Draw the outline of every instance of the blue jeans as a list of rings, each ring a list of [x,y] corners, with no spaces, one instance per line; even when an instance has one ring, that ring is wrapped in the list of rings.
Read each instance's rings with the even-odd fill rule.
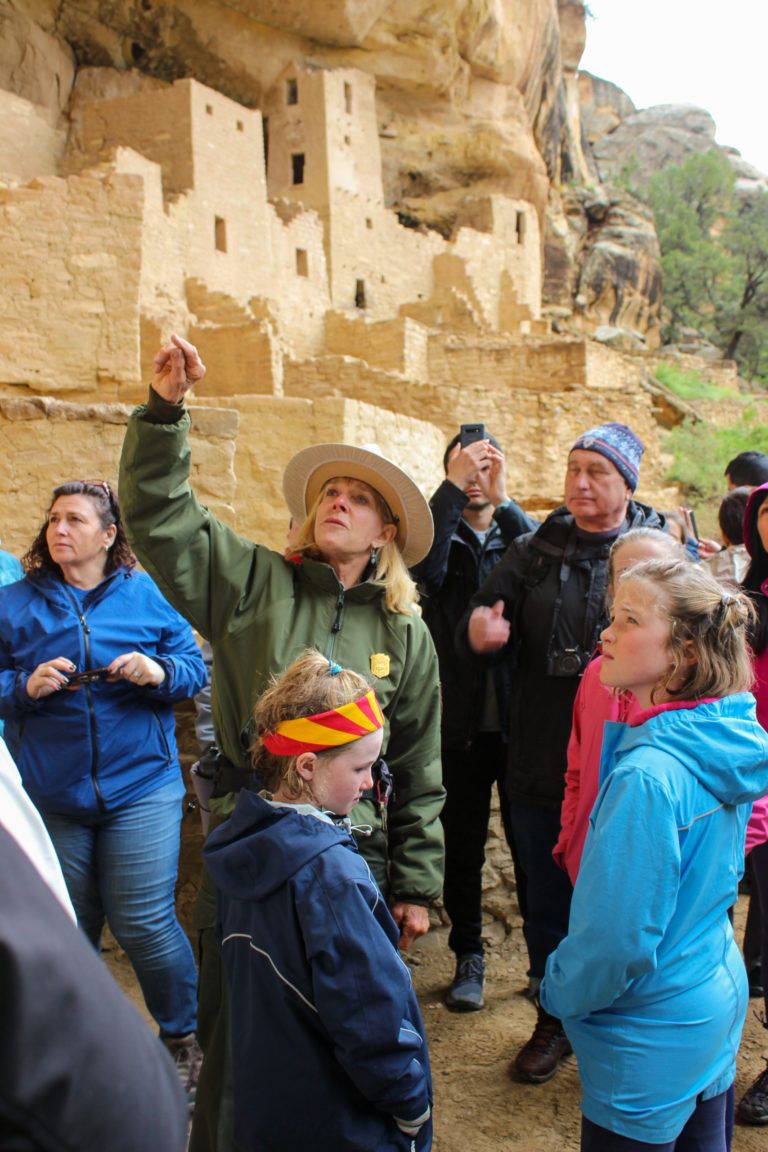
[[[733,1123],[733,1101],[734,1091],[733,1087],[711,1099],[698,1101],[695,1109],[678,1137],[667,1143],[648,1143],[619,1135],[593,1123],[582,1115],[581,1152],[726,1152],[730,1151]]]
[[[192,948],[175,914],[175,894],[180,836],[181,802],[185,789],[182,780],[178,778],[120,810],[85,818],[43,813],[43,818],[56,850],[80,927],[98,951],[105,918],[115,938],[131,960],[148,1009],[159,1026],[161,1036],[182,1035],[196,1030],[196,970]]]

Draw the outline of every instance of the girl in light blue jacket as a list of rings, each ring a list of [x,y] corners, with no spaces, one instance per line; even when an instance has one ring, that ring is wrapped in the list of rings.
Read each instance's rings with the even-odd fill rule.
[[[724,590],[702,566],[657,560],[637,565],[621,577],[609,627],[603,633],[602,683],[635,694],[643,710],[628,724],[606,723],[601,766],[601,787],[592,815],[572,904],[569,933],[549,958],[540,996],[545,1010],[561,1019],[578,1060],[582,1087],[582,1152],[724,1152],[729,1146],[727,1115],[748,994],[744,968],[728,919],[743,865],[745,828],[752,800],[768,792],[768,737],[756,720],[746,635],[750,609],[743,595]]]

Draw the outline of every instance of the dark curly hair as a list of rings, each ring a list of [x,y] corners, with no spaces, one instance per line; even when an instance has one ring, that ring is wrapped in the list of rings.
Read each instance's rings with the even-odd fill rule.
[[[138,563],[128,543],[116,494],[105,481],[81,481],[69,481],[58,486],[54,489],[44,522],[31,546],[22,559],[22,564],[26,572],[33,575],[51,572],[61,576],[62,571],[59,565],[51,558],[47,542],[48,517],[57,499],[62,496],[83,495],[92,500],[102,528],[106,531],[113,523],[116,527],[116,534],[112,546],[106,551],[105,574],[109,574],[122,566],[132,568]]]

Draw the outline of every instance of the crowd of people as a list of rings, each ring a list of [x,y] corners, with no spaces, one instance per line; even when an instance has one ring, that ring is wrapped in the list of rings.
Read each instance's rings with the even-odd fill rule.
[[[751,451],[730,462],[718,518],[723,544],[698,537],[693,516],[659,512],[635,499],[644,445],[628,426],[609,421],[578,436],[564,463],[564,501],[540,523],[509,498],[502,446],[482,425],[466,425],[445,447],[443,480],[428,503],[410,476],[374,449],[336,443],[297,448],[283,475],[291,528],[283,554],[239,537],[199,503],[191,487],[186,393],[206,372],[195,346],[176,336],[156,356],[149,398],[131,416],[120,461],[120,500],[105,480],[74,480],[58,485],[23,562],[0,553],[0,787],[5,801],[0,818],[0,954],[18,977],[5,983],[0,1068],[0,1147],[181,1151],[187,1141],[192,1152],[431,1148],[433,1095],[426,1035],[403,952],[430,929],[429,909],[443,901],[456,968],[445,1003],[457,1013],[484,1009],[483,866],[494,787],[513,867],[527,953],[533,1031],[512,1060],[512,1074],[526,1084],[548,1081],[573,1051],[582,1084],[582,1148],[588,1152],[726,1152],[735,1120],[768,1126],[768,1071],[760,1072],[737,1108],[732,1084],[748,996],[768,972],[768,459]],[[175,914],[174,897],[184,790],[175,739],[174,702],[198,695],[208,724],[200,776],[207,834],[195,920],[197,958]],[[160,1043],[129,1008],[97,958],[106,923],[132,963]],[[746,857],[751,888],[750,947],[734,942],[732,914]],[[92,1119],[87,1105],[97,1088],[104,1095]]]

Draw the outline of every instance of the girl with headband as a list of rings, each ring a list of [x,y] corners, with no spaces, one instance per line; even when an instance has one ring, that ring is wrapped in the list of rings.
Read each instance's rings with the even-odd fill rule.
[[[397,928],[352,836],[349,815],[371,784],[384,733],[384,719],[375,695],[363,677],[307,650],[260,698],[254,716],[257,740],[252,750],[252,763],[264,792],[241,791],[232,818],[209,835],[203,852],[217,891],[217,931],[231,993],[235,1141],[243,1148],[311,1147],[315,1152],[367,1149],[419,1152],[431,1148],[431,1082],[425,1034],[408,967],[399,956]]]
[[[756,719],[747,631],[752,612],[744,595],[725,590],[701,564],[651,559],[630,567],[620,578],[609,625],[602,633],[601,682],[618,693],[632,692],[639,708],[627,723],[606,723],[602,749],[601,786],[593,809],[572,902],[568,934],[549,958],[540,991],[543,1008],[561,1019],[578,1061],[582,1090],[582,1152],[725,1152],[729,1148],[735,1064],[748,998],[746,974],[728,917],[743,869],[745,830],[752,801],[768,792],[768,737]]]

